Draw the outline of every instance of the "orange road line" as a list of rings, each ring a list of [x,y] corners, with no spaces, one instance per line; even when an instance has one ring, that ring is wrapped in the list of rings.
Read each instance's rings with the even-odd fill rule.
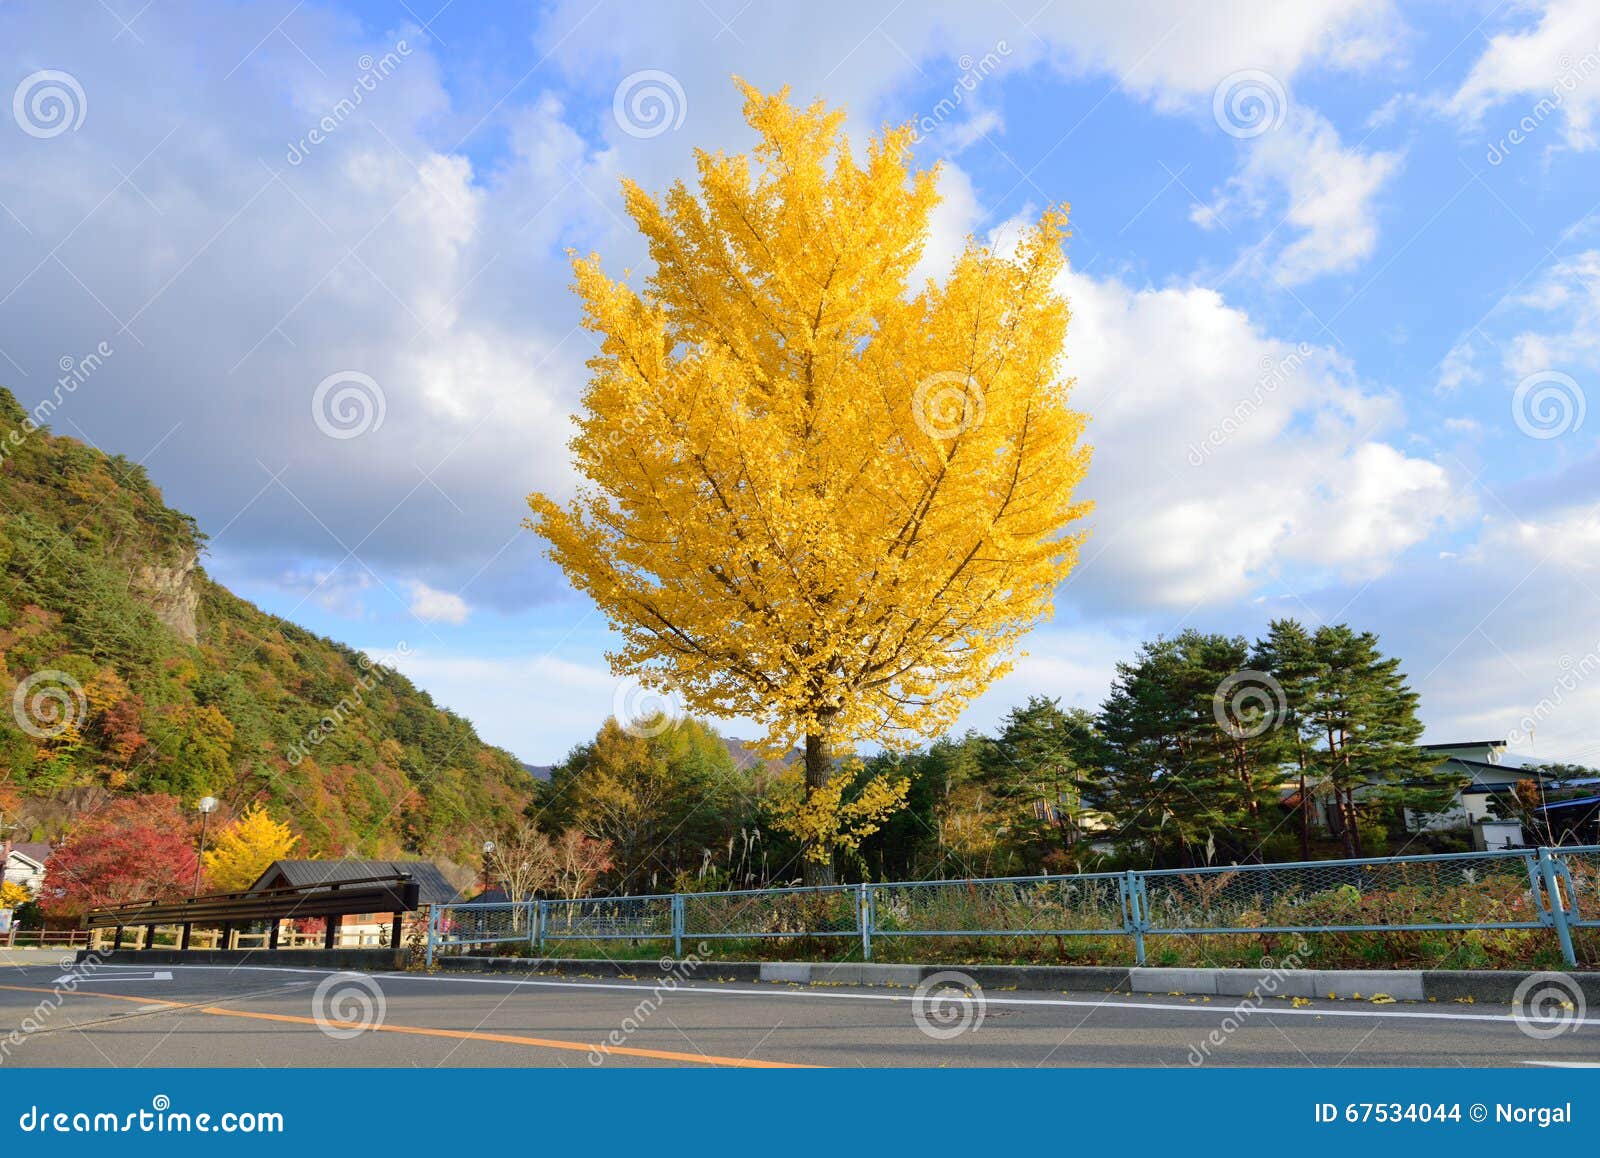
[[[64,993],[174,1008],[187,1008],[203,1014],[296,1024],[323,1026],[528,1046],[587,1053],[742,1068],[814,1068],[800,1063],[724,1057],[635,1047],[596,1045],[552,1039],[474,1031],[385,1024],[372,1026],[329,1019],[320,1021],[312,1017],[230,1009],[197,1003],[189,1005],[179,1002],[133,995],[9,985],[0,985],[0,990],[51,994]]]

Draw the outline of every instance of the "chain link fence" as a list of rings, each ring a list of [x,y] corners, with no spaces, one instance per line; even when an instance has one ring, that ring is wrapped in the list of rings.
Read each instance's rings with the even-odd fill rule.
[[[1144,965],[1146,937],[1232,934],[1406,932],[1468,930],[1547,930],[1554,934],[1567,965],[1577,965],[1573,931],[1600,927],[1600,845],[1586,847],[1012,878],[887,883],[437,907],[430,922],[427,959],[452,948],[521,942],[537,952],[550,941],[669,940],[679,956],[684,939],[859,938],[863,958],[871,959],[873,938],[918,937],[1128,936],[1137,962]]]
[[[662,895],[652,896],[540,901],[544,939],[549,940],[668,939],[673,935],[674,897]]]
[[[684,936],[709,939],[733,939],[806,936],[827,937],[859,935],[863,926],[859,885],[726,892],[682,895]]]
[[[871,887],[876,935],[925,937],[1007,935],[1059,935],[1121,933],[1125,928],[1124,874],[1108,873],[1069,876],[896,883]]]
[[[1532,852],[1461,854],[1447,858],[1376,858],[1368,860],[1152,871],[1136,874],[1147,933],[1190,934],[1237,930],[1276,932],[1536,928],[1541,926],[1537,856]]]

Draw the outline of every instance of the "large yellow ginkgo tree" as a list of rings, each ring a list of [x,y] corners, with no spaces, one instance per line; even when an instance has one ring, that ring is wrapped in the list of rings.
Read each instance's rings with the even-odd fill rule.
[[[1075,564],[1082,536],[1070,528],[1089,508],[1073,496],[1089,464],[1083,415],[1071,409],[1061,363],[1069,309],[1052,285],[1064,265],[1065,209],[1050,209],[1003,253],[970,240],[942,284],[911,285],[936,201],[936,171],[911,167],[911,128],[887,129],[858,158],[842,131],[843,111],[790,105],[787,90],[768,96],[743,83],[746,119],[761,138],[750,154],[697,153],[698,190],[678,182],[661,200],[624,181],[625,205],[647,240],[653,266],[641,293],[604,274],[597,256],[573,262],[587,327],[601,336],[570,450],[586,483],[568,507],[534,493],[530,521],[572,583],[594,599],[622,640],[613,668],[680,696],[696,712],[763,721],[771,754],[804,743],[806,791],[824,803],[836,753],[867,739],[894,746],[947,729],[970,699],[1006,670],[1020,636],[1050,610],[1054,591]],[[831,880],[826,836],[815,836],[806,880]],[[826,834],[828,822],[811,816],[808,828]]]

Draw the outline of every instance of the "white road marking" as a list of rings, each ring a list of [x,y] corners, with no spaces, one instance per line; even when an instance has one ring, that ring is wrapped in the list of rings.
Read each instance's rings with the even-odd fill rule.
[[[1529,1066],[1553,1068],[1571,1068],[1575,1069],[1592,1068],[1600,1068],[1600,1062],[1541,1060],[1522,1059],[1521,1064]]]
[[[174,975],[169,971],[147,971],[149,972],[101,974],[97,972],[83,973],[67,973],[55,978],[53,984],[59,985],[69,982],[79,985],[90,984],[97,985],[109,982],[138,981],[144,982],[153,981],[171,981]]]
[[[1023,1007],[1056,1007],[1140,1011],[1144,1010],[1212,1015],[1236,1012],[1246,1000],[1185,1004],[1140,1001],[1137,995],[1109,994],[1103,999],[997,997],[985,993],[986,1004]],[[1261,1002],[1251,1007],[1253,1012],[1274,1016],[1404,1019],[1517,1023],[1515,1015],[1419,1009],[1397,1009],[1391,1006],[1364,1009],[1300,1008]],[[418,983],[464,984],[648,992],[662,987],[657,983],[637,983],[557,980],[526,978],[487,978],[386,972],[365,974],[378,982],[399,981]],[[760,989],[680,984],[669,990],[711,996],[783,997],[802,999],[877,1001],[907,1003],[916,1000],[913,994],[852,993],[829,990],[779,987]],[[359,971],[270,966],[174,965],[172,969],[221,972],[266,971],[325,975]],[[1572,1026],[1600,1028],[1600,1017],[1587,1017]],[[952,995],[951,1000],[971,1000]]]

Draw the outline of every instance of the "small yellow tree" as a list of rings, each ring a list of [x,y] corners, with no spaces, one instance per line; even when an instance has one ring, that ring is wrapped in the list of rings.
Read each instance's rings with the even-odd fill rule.
[[[256,803],[217,834],[214,846],[206,851],[203,862],[205,877],[211,890],[222,892],[242,891],[254,883],[274,861],[288,857],[300,839],[286,824],[272,819],[260,805]]]
[[[795,819],[814,842],[859,827],[822,813],[838,806],[832,754],[868,737],[889,745],[947,729],[971,698],[1007,669],[1013,644],[1050,609],[1053,592],[1075,563],[1081,537],[1065,529],[1089,509],[1073,497],[1090,458],[1059,367],[1069,310],[1051,286],[1064,264],[1065,210],[1047,211],[1006,256],[970,240],[944,284],[909,285],[927,235],[937,174],[910,168],[911,127],[885,130],[858,161],[842,131],[843,114],[816,104],[803,111],[743,84],[746,119],[761,136],[751,155],[698,154],[698,196],[680,182],[660,201],[626,181],[625,205],[647,239],[654,267],[641,294],[603,274],[596,256],[574,262],[588,328],[601,335],[571,452],[588,484],[568,508],[535,493],[531,522],[573,584],[593,598],[623,640],[612,667],[683,696],[694,711],[763,721],[769,755],[803,741],[810,808]],[[832,878],[827,855],[807,857],[808,881]],[[869,793],[880,812],[886,785]]]
[[[21,885],[15,882],[3,881],[0,885],[0,909],[15,909],[28,902],[31,898],[27,890]]]

